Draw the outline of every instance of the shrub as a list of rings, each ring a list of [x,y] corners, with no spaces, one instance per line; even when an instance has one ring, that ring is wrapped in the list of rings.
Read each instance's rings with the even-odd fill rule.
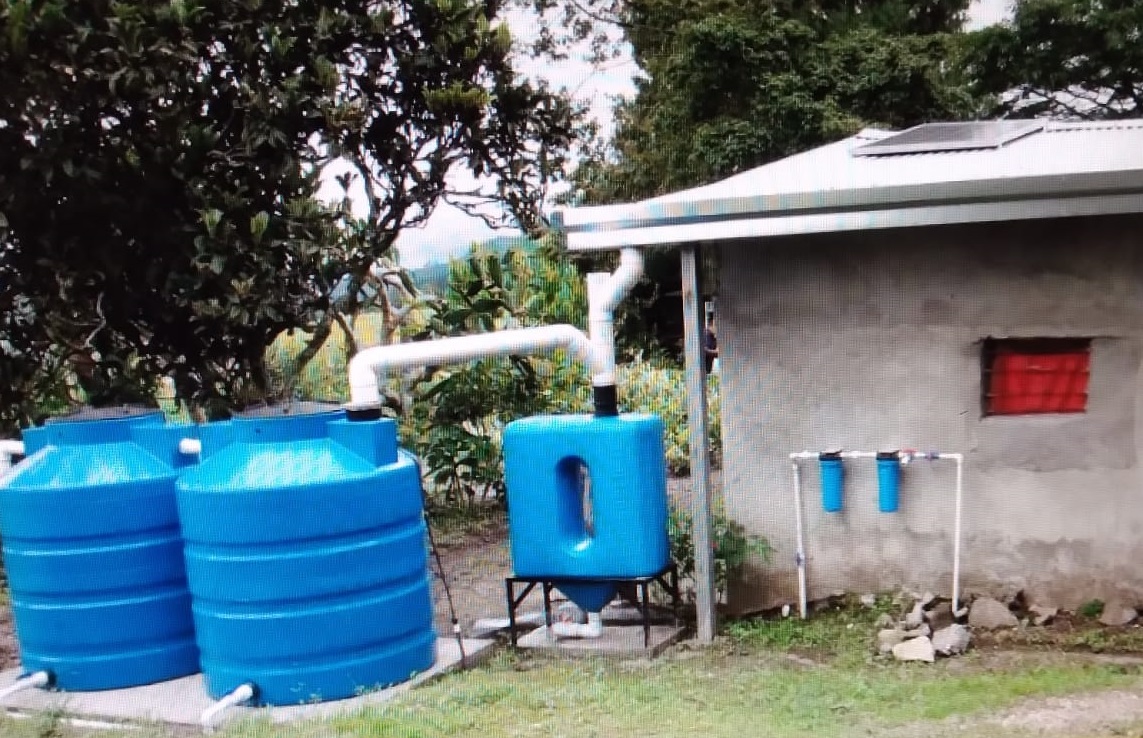
[[[764,563],[769,561],[772,550],[767,538],[748,534],[742,525],[729,519],[720,503],[712,508],[712,540],[715,590],[720,601],[724,599],[729,581],[743,566],[751,556],[756,556]],[[672,556],[677,564],[680,580],[691,584],[692,596],[695,571],[693,528],[693,521],[690,511],[673,502],[669,517],[668,526]]]

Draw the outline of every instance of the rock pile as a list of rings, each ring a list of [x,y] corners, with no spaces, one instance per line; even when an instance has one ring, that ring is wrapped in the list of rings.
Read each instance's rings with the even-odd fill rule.
[[[1019,591],[1006,602],[992,597],[978,596],[958,612],[954,612],[949,601],[931,594],[903,593],[896,600],[899,615],[883,614],[876,621],[875,647],[878,653],[902,661],[934,662],[938,657],[956,656],[968,650],[975,633],[992,632],[1020,628],[1048,626],[1061,615],[1060,609],[1041,603],[1028,605]],[[1102,613],[1095,612],[1087,617],[1098,617],[1101,624],[1111,628],[1119,628],[1138,621],[1143,612],[1127,602],[1111,601],[1102,605]],[[860,599],[863,605],[873,608],[876,598],[868,594]]]
[[[881,655],[889,655],[898,660],[932,662],[939,656],[953,656],[965,653],[971,642],[971,631],[965,625],[958,623],[950,602],[927,592],[922,595],[912,595],[904,598],[903,616],[899,620],[888,614],[881,615],[877,621],[876,648]],[[863,604],[868,599],[862,598]]]

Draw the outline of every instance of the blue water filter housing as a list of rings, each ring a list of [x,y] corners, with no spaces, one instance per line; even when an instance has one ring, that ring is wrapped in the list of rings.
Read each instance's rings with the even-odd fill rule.
[[[885,513],[893,513],[899,510],[900,466],[900,459],[897,450],[887,452],[879,452],[876,459],[879,494],[879,511]]]
[[[603,580],[650,576],[663,572],[670,560],[663,425],[657,415],[623,414],[618,416],[562,415],[537,416],[516,421],[506,426],[503,442],[509,518],[510,546],[515,575],[557,581],[562,592],[588,612],[599,612],[617,593],[614,583],[558,580]],[[581,494],[581,473],[585,470],[590,480],[590,527]]]
[[[266,706],[348,698],[371,689],[402,682],[433,666],[436,650],[420,474],[416,459],[398,447],[395,422],[388,419],[350,421],[339,411],[294,416],[240,418],[203,435],[203,461],[179,480],[178,502],[186,543],[187,567],[203,671],[209,693],[217,699],[249,681],[255,688],[255,702]]]
[[[176,478],[182,468],[194,461],[177,453],[178,440],[187,432],[168,427],[159,411],[118,408],[111,410],[87,410],[23,432],[26,456],[0,484],[0,533],[22,666],[26,672],[49,671],[54,687],[68,691],[102,690],[143,685],[194,674],[199,667],[176,503]]]
[[[840,512],[843,508],[844,486],[844,466],[840,452],[827,452],[819,455],[820,478],[822,490],[822,502],[824,511],[830,513]]]

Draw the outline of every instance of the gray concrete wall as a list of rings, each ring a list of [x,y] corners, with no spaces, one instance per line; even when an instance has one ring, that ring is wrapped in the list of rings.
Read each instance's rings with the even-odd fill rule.
[[[731,608],[745,612],[796,601],[793,484],[788,453],[805,449],[931,449],[966,453],[962,589],[997,593],[1022,589],[1030,598],[1072,608],[1093,597],[1127,596],[1143,602],[1143,483],[1139,461],[1141,421],[1140,363],[1143,358],[1143,218],[1121,218],[972,226],[723,244],[719,296],[725,498],[729,515],[770,539],[776,554],[769,568],[754,567],[732,592]],[[879,514],[873,461],[849,461],[844,512],[823,513],[816,463],[803,463],[804,510],[811,600],[839,590],[862,592],[906,587],[951,593],[954,468],[951,463],[918,463],[903,470],[900,513]],[[981,341],[987,337],[1073,336],[1094,338],[1088,410],[1084,415],[981,417]]]

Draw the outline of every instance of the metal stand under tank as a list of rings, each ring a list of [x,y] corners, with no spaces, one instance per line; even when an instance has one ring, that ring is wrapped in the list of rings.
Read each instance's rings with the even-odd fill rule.
[[[230,421],[228,427],[203,437],[202,463],[180,478],[178,497],[202,668],[210,695],[217,699],[246,683],[253,684],[255,704],[284,705],[351,697],[368,690],[402,682],[433,666],[436,647],[419,469],[413,457],[398,448],[393,420],[347,420],[341,411],[288,415],[268,411]]]
[[[198,671],[190,598],[187,590],[175,496],[178,457],[174,435],[163,438],[164,418],[158,411],[134,408],[85,410],[23,433],[27,458],[0,482],[0,532],[22,665],[26,672],[49,672],[52,686],[67,691],[103,690],[138,686],[189,675]]]

